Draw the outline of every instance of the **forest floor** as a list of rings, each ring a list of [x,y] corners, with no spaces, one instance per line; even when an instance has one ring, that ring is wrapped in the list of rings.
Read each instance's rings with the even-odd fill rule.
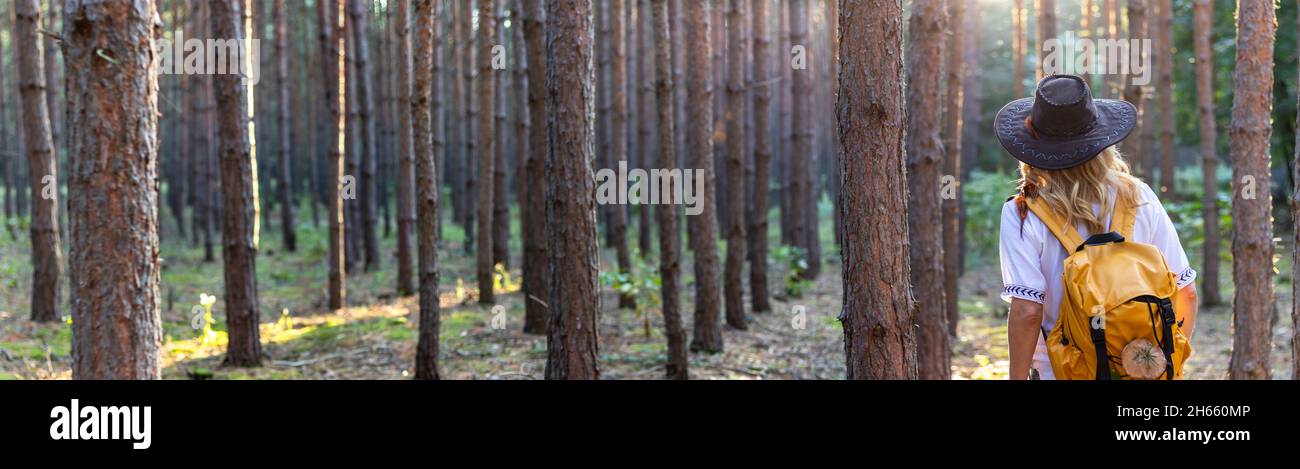
[[[203,250],[169,232],[163,244],[163,375],[169,379],[402,379],[411,376],[417,335],[417,302],[414,296],[400,297],[394,292],[393,239],[383,238],[383,268],[347,276],[348,308],[330,313],[325,306],[325,232],[306,222],[298,227],[299,252],[281,253],[278,229],[263,226],[258,267],[264,367],[234,368],[220,365],[227,339],[224,331],[220,243],[215,243],[215,262],[203,262]],[[798,299],[777,297],[771,313],[751,314],[748,331],[724,327],[725,351],[715,354],[691,353],[690,376],[697,379],[843,379],[842,329],[836,319],[841,303],[840,264],[830,243],[821,275]],[[522,333],[523,299],[519,287],[517,235],[512,237],[512,266],[499,280],[497,296],[505,314],[505,329],[493,329],[494,309],[476,304],[473,259],[464,249],[462,232],[447,222],[446,240],[440,251],[442,322],[439,367],[444,379],[541,379],[546,359],[546,337]],[[27,320],[30,273],[25,228],[16,237],[0,231],[0,379],[70,379],[70,327],[68,323],[36,324]],[[953,346],[953,379],[1005,379],[1007,373],[1006,304],[997,297],[1001,287],[997,264],[974,262],[961,278],[959,307],[962,317]],[[602,379],[661,379],[666,352],[659,315],[618,308],[614,289],[602,284],[599,347]],[[1232,341],[1230,307],[1202,308],[1186,376],[1193,379],[1225,379]],[[1275,378],[1290,377],[1290,317],[1281,313],[1273,332],[1272,372]],[[217,297],[211,330],[193,327],[200,293]],[[691,265],[688,251],[683,267],[683,317],[689,332],[693,310]],[[1290,306],[1289,256],[1280,255],[1277,307]],[[778,282],[786,272],[777,265],[771,272],[775,292],[784,292]],[[602,252],[603,269],[612,267],[612,253]],[[1223,294],[1231,299],[1230,284]]]

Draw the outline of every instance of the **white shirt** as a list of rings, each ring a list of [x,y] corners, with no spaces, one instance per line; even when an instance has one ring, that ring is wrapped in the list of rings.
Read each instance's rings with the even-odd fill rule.
[[[1063,282],[1064,261],[1068,256],[1066,250],[1039,218],[1030,210],[1022,224],[1015,201],[1005,202],[1002,212],[1000,235],[1000,255],[1003,284],[1001,298],[1009,303],[1013,297],[1043,304],[1043,330],[1050,332],[1057,320],[1064,289]],[[1145,184],[1140,184],[1138,207],[1131,241],[1154,245],[1160,250],[1171,272],[1176,272],[1179,289],[1193,282],[1198,274],[1190,266],[1172,222],[1154,192]],[[1042,379],[1054,379],[1043,335],[1039,334],[1032,367],[1037,370]],[[1081,225],[1076,227],[1083,240],[1091,234]],[[1094,214],[1100,207],[1094,203]]]

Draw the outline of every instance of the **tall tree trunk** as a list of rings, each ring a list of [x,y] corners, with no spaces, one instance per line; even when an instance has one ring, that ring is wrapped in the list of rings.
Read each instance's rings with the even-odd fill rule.
[[[841,140],[843,186],[840,195],[844,232],[843,255],[843,309],[840,316],[845,336],[846,374],[847,379],[917,379],[916,339],[913,330],[910,284],[909,264],[907,185],[905,173],[903,67],[903,12],[901,0],[844,1],[838,20],[842,40],[840,90],[836,113]]]
[[[1171,0],[1157,0],[1158,9],[1155,14],[1155,24],[1159,25],[1156,34],[1154,59],[1157,70],[1156,81],[1160,86],[1154,87],[1158,90],[1160,112],[1159,129],[1160,147],[1159,152],[1160,182],[1158,187],[1162,196],[1168,199],[1176,198],[1175,185],[1175,171],[1176,157],[1174,137],[1174,117],[1173,96],[1176,85],[1173,74],[1175,51],[1173,47],[1173,16]]]
[[[153,1],[101,0],[71,0],[63,2],[66,22],[63,47],[68,83],[69,149],[72,165],[69,181],[70,255],[69,277],[72,318],[72,371],[74,379],[159,379],[161,374],[161,308],[157,197],[154,184],[157,174],[157,90],[152,23],[156,13]]]
[[[1234,337],[1229,370],[1229,379],[1268,379],[1270,375],[1269,357],[1274,298],[1272,279],[1273,259],[1270,175],[1270,149],[1275,31],[1276,27],[1273,2],[1244,0],[1238,6],[1236,63],[1230,133],[1232,153],[1234,193],[1232,208],[1233,230],[1234,328]]]
[[[627,40],[627,29],[624,22],[625,0],[611,0],[609,8],[609,19],[611,43],[611,111],[613,116],[611,140],[612,154],[610,160],[616,164],[627,164],[628,147]],[[624,206],[615,206],[611,218],[609,228],[615,249],[619,272],[627,275],[632,268],[630,251],[627,238],[628,212]],[[636,308],[634,295],[620,295],[619,308]]]
[[[983,30],[982,9],[974,8],[965,11],[963,65],[967,73],[963,81],[962,130],[961,156],[962,162],[956,177],[963,182],[968,181],[980,150],[980,140],[985,131],[982,121],[982,98],[981,67],[983,48]],[[965,229],[967,216],[963,193],[959,184],[957,193],[959,210],[958,231],[958,256],[957,267],[960,276],[964,271],[968,242]],[[957,323],[952,323],[949,330],[956,330]]]
[[[1037,64],[1038,78],[1040,80],[1045,76],[1046,72],[1044,68],[1046,62],[1044,58],[1047,53],[1046,45],[1048,40],[1057,38],[1057,22],[1055,8],[1055,0],[1036,0],[1035,8],[1037,16],[1038,46]]]
[[[398,76],[398,139],[398,156],[400,169],[397,175],[397,243],[396,250],[398,270],[397,287],[399,295],[409,295],[416,292],[413,264],[415,250],[413,232],[416,228],[415,185],[415,168],[412,106],[413,74],[410,10],[410,0],[398,0],[396,6],[395,28],[398,50],[395,62]]]
[[[1205,305],[1216,305],[1222,303],[1219,283],[1220,247],[1217,171],[1219,160],[1217,153],[1217,130],[1213,83],[1214,68],[1213,49],[1213,0],[1196,0],[1193,6],[1194,24],[1193,30],[1202,170],[1203,175],[1202,214],[1204,222],[1203,268],[1200,273],[1201,285],[1199,296]]]
[[[641,168],[649,171],[652,165],[651,155],[655,155],[655,145],[651,137],[651,127],[655,120],[654,110],[658,108],[651,99],[655,97],[655,78],[651,67],[654,59],[651,42],[653,21],[648,0],[640,0],[635,15],[637,26],[635,33],[638,41],[637,63],[640,88],[637,107],[640,111],[637,118],[638,148],[639,160]],[[638,244],[643,257],[650,254],[653,233],[649,207],[642,204],[638,209],[640,222]],[[680,78],[674,74],[674,83],[680,82]],[[671,50],[676,51],[681,49],[674,46]],[[674,122],[679,122],[674,114]],[[673,41],[677,40],[674,34]]]
[[[60,319],[60,280],[62,255],[58,222],[58,198],[57,157],[54,151],[48,105],[44,55],[45,45],[38,32],[41,24],[39,0],[16,0],[16,21],[13,31],[14,47],[18,61],[16,69],[24,118],[21,123],[25,136],[32,206],[32,215],[30,224],[32,273],[31,320],[41,322],[52,322]]]
[[[681,324],[678,276],[680,269],[680,233],[677,222],[679,207],[672,204],[664,204],[657,207],[660,247],[660,269],[662,309],[668,353],[666,372],[668,379],[689,379],[689,368],[684,331]],[[656,90],[657,100],[664,105],[658,107],[659,139],[657,165],[661,171],[676,168],[676,156],[674,110],[674,82],[672,72],[672,40],[669,33],[669,19],[666,0],[653,0],[653,31],[656,68]],[[693,21],[699,21],[698,15]]]
[[[1294,226],[1293,231],[1295,238],[1292,246],[1293,250],[1292,295],[1293,306],[1292,315],[1293,326],[1292,331],[1292,380],[1300,380],[1300,328],[1296,328],[1293,324],[1300,324],[1300,283],[1294,279],[1300,278],[1300,248],[1296,248],[1300,245],[1300,112],[1297,113],[1295,152],[1293,181],[1295,185],[1292,190],[1292,213]],[[1300,93],[1297,93],[1297,109],[1300,109]],[[1300,9],[1297,9],[1297,24],[1300,24]]]
[[[494,162],[492,176],[493,182],[492,215],[492,262],[494,266],[500,264],[504,269],[509,270],[509,208],[507,178],[507,141],[506,137],[509,133],[509,128],[506,122],[506,109],[508,102],[505,92],[505,82],[510,73],[504,70],[493,70],[494,100],[494,149],[493,154]],[[507,40],[502,21],[505,0],[497,0],[492,13],[494,20],[497,37],[494,42],[502,46],[503,58],[505,53],[504,46]],[[490,66],[491,60],[483,59]]]
[[[3,189],[3,219],[0,219],[0,225],[9,226],[8,221],[12,214],[12,186],[10,162],[16,158],[9,156],[8,149],[5,149],[0,161],[0,185]],[[11,122],[7,97],[8,89],[5,84],[5,78],[4,41],[0,41],[0,139],[10,139],[8,128],[9,122]],[[0,21],[1,28],[5,21]],[[15,123],[18,119],[12,119]]]
[[[910,41],[906,57],[908,69],[908,110],[907,143],[909,192],[908,213],[910,241],[911,279],[915,296],[914,317],[919,330],[917,335],[919,375],[921,379],[947,379],[951,378],[949,340],[944,283],[942,224],[935,230],[935,219],[942,217],[940,181],[944,148],[940,138],[942,99],[939,94],[944,63],[932,58],[945,56],[944,34],[947,18],[943,0],[918,0],[914,3],[909,25]]]
[[[348,0],[353,28],[351,32],[356,55],[354,62],[357,94],[355,106],[358,117],[359,141],[355,147],[360,149],[358,156],[360,200],[357,205],[358,227],[362,232],[358,237],[362,245],[366,271],[379,270],[380,260],[377,233],[379,196],[376,181],[377,175],[376,118],[374,99],[375,89],[371,72],[372,66],[369,53],[367,27],[368,21],[366,4],[361,0]]]
[[[742,0],[728,0],[729,6],[727,17],[728,57],[728,69],[726,151],[726,174],[730,216],[725,217],[727,225],[726,231],[727,245],[724,290],[727,325],[742,330],[747,329],[743,298],[743,276],[746,242],[744,209],[745,185],[744,177],[746,136],[744,131],[745,101],[745,72]]]
[[[479,304],[494,305],[493,230],[494,171],[496,157],[495,99],[495,88],[499,77],[492,67],[493,49],[497,42],[495,0],[478,0],[479,14],[479,27],[477,35],[479,76],[478,84],[480,117],[478,133],[478,146],[477,241],[478,247],[476,269],[479,292]]]
[[[1122,99],[1132,104],[1137,108],[1139,129],[1135,130],[1131,137],[1125,140],[1121,145],[1121,152],[1132,165],[1134,170],[1140,174],[1142,158],[1140,148],[1140,127],[1145,127],[1145,120],[1142,116],[1147,112],[1143,103],[1143,87],[1121,77]],[[1128,38],[1147,38],[1146,0],[1128,0],[1127,10],[1128,26]],[[1150,64],[1148,60],[1142,60],[1141,63]]]
[[[814,194],[812,171],[814,155],[812,122],[814,118],[811,107],[812,79],[813,70],[809,68],[792,70],[792,149],[790,163],[793,169],[789,172],[792,182],[791,188],[793,240],[795,245],[802,249],[807,266],[803,273],[803,278],[811,280],[816,278],[820,270],[820,246],[816,223],[817,206]],[[811,53],[808,31],[810,21],[807,0],[792,0],[788,3],[790,10],[790,40],[793,45],[803,45]]]
[[[524,239],[524,268],[525,319],[524,332],[532,334],[547,334],[548,308],[551,287],[548,230],[546,225],[547,195],[547,178],[546,161],[550,151],[547,116],[548,92],[547,77],[548,63],[546,47],[546,20],[543,0],[524,0],[524,34],[528,56],[528,107],[530,115],[529,144],[530,150],[524,161],[522,176],[526,182],[526,192],[531,195],[521,207],[521,212],[528,213],[529,222],[522,227]]]
[[[50,148],[56,165],[59,160],[59,149],[63,142],[62,135],[63,128],[62,121],[57,103],[58,101],[59,89],[57,85],[60,81],[58,71],[57,48],[59,44],[51,37],[42,37],[37,39],[43,43],[44,67],[45,82],[47,86],[44,94],[47,104],[47,117],[49,121],[51,140]],[[57,30],[58,14],[55,8],[55,0],[48,0],[46,7],[46,15],[47,24],[43,26],[47,32],[52,34]],[[34,218],[38,208],[34,206],[33,211]],[[34,203],[41,203],[36,201],[37,197],[33,196]],[[40,6],[38,0],[37,9]]]
[[[275,47],[276,53],[276,86],[278,110],[277,125],[279,144],[278,149],[279,155],[278,179],[280,202],[280,219],[284,248],[289,252],[296,252],[296,239],[294,225],[294,212],[295,204],[293,190],[293,181],[290,112],[290,97],[288,83],[288,70],[289,66],[288,53],[288,27],[283,1],[275,1],[273,9],[276,39]]]
[[[960,270],[960,234],[963,228],[960,222],[960,208],[962,204],[961,185],[964,181],[962,175],[963,81],[965,51],[964,38],[967,30],[964,22],[965,2],[961,0],[946,0],[949,8],[946,78],[946,92],[944,100],[943,137],[944,156],[943,171],[940,182],[942,213],[943,259],[943,280],[945,296],[945,311],[949,336],[956,336],[959,318],[958,309],[958,283]]]
[[[441,379],[438,368],[440,322],[440,306],[438,290],[440,272],[437,261],[437,226],[439,197],[435,164],[437,154],[442,152],[441,119],[441,100],[436,97],[439,74],[434,73],[434,66],[441,60],[437,55],[436,32],[437,24],[435,0],[413,0],[414,14],[411,26],[415,36],[412,40],[413,58],[413,98],[410,110],[413,125],[415,165],[416,199],[418,215],[419,329],[415,370],[415,380]]]
[[[769,117],[771,100],[770,71],[768,64],[770,39],[767,26],[767,0],[752,0],[753,35],[753,61],[754,79],[750,86],[753,91],[753,108],[755,135],[753,190],[753,210],[748,231],[750,274],[751,306],[755,313],[771,311],[767,270],[770,168],[772,156]]]
[[[259,335],[259,311],[256,274],[258,198],[256,152],[250,141],[249,100],[247,78],[236,74],[218,74],[214,78],[220,142],[219,155],[223,207],[222,214],[222,251],[225,286],[225,302],[229,341],[224,364],[234,366],[259,366],[262,359]],[[244,14],[247,0],[223,0],[212,2],[211,22],[214,37],[244,40]],[[248,65],[249,57],[242,55],[239,59]]]
[[[343,195],[344,162],[343,158],[346,142],[343,136],[345,129],[345,117],[341,112],[346,106],[346,70],[344,38],[341,34],[343,23],[343,0],[318,0],[323,73],[326,80],[324,88],[326,105],[330,120],[326,130],[329,147],[329,171],[326,180],[329,185],[328,224],[328,305],[331,310],[344,309],[346,296],[345,273],[345,245]]]
[[[720,325],[721,313],[717,248],[717,230],[713,149],[714,122],[713,115],[713,62],[710,56],[711,41],[712,0],[687,1],[685,15],[688,101],[696,104],[688,108],[686,168],[692,169],[696,178],[704,178],[704,192],[697,195],[697,202],[703,210],[699,214],[687,217],[688,238],[694,255],[695,294],[694,331],[690,350],[714,353],[724,349]],[[656,43],[656,60],[659,50],[664,45]],[[661,134],[660,145],[666,143]]]
[[[476,241],[476,222],[478,202],[477,192],[479,183],[479,178],[476,170],[482,149],[479,145],[478,140],[483,129],[478,126],[479,120],[478,113],[481,105],[476,97],[475,84],[483,85],[478,81],[477,60],[489,60],[477,56],[474,45],[478,36],[474,31],[473,24],[474,10],[473,3],[468,1],[461,4],[459,19],[463,33],[462,68],[466,118],[464,122],[466,127],[465,170],[465,188],[466,200],[463,225],[465,232],[466,253],[474,253]]]
[[[598,236],[595,222],[594,173],[591,166],[594,158],[594,83],[592,7],[591,0],[547,0],[546,16],[547,24],[547,116],[549,141],[546,164],[547,198],[546,221],[552,283],[548,302],[549,309],[546,379],[598,379],[598,316],[600,308],[598,290]]]

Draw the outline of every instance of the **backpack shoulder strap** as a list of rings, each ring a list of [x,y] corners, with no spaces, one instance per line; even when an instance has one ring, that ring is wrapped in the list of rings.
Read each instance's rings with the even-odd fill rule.
[[[1062,219],[1056,214],[1052,210],[1041,198],[1035,197],[1027,197],[1027,203],[1031,211],[1044,223],[1066,250],[1067,255],[1073,253],[1084,241],[1073,227],[1066,227]]]
[[[1112,215],[1111,230],[1120,234],[1127,240],[1132,240],[1136,216],[1137,206],[1134,201],[1128,200],[1122,197],[1117,197],[1115,203],[1115,209]]]

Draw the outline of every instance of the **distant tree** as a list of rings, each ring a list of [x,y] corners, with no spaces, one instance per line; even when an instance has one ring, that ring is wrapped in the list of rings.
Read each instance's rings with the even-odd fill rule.
[[[726,158],[727,198],[730,202],[729,215],[725,217],[727,246],[725,269],[724,292],[727,324],[734,328],[742,330],[747,329],[743,298],[743,276],[746,242],[746,221],[743,216],[745,191],[745,160],[746,136],[744,131],[745,111],[745,99],[744,16],[742,10],[742,0],[728,0],[729,10],[727,14],[728,71],[726,127]]]
[[[841,74],[836,109],[842,156],[840,172],[845,180],[840,193],[843,230],[843,309],[840,316],[845,338],[846,378],[851,379],[917,379],[916,345],[911,308],[909,256],[904,143],[905,118],[903,87],[903,8],[900,0],[844,0],[838,20],[841,37],[841,70],[862,72]]]
[[[769,132],[769,110],[772,100],[768,64],[770,39],[767,26],[767,0],[753,0],[751,14],[753,21],[753,60],[754,80],[749,86],[753,92],[753,113],[755,133],[753,189],[753,206],[748,229],[751,301],[752,308],[755,313],[771,311],[767,271],[768,239],[769,188],[772,153]]]
[[[1270,145],[1273,92],[1273,65],[1276,22],[1273,3],[1259,0],[1238,1],[1236,54],[1232,116],[1230,130],[1234,192],[1232,201],[1234,305],[1234,336],[1229,371],[1229,379],[1270,379],[1269,357],[1274,298],[1272,279],[1273,257],[1270,176]]]
[[[1203,266],[1199,273],[1201,284],[1198,295],[1207,306],[1222,303],[1219,284],[1220,246],[1217,171],[1219,160],[1217,154],[1217,128],[1213,84],[1214,67],[1213,48],[1213,5],[1211,0],[1196,0],[1193,6],[1194,25],[1193,32],[1202,171],[1203,176],[1202,217],[1204,221]]]
[[[685,343],[685,334],[681,325],[678,277],[680,269],[680,233],[677,222],[679,208],[675,204],[659,205],[657,210],[660,241],[660,268],[662,307],[668,354],[666,373],[669,379],[689,379],[689,365]],[[660,170],[669,170],[676,167],[676,147],[673,143],[675,128],[673,107],[674,81],[671,71],[672,53],[666,0],[652,0],[653,16],[652,20],[656,69],[656,93],[658,101],[665,104],[658,107],[659,155],[657,164]]]
[[[550,310],[548,329],[546,379],[598,379],[598,235],[595,223],[594,140],[594,74],[592,8],[592,0],[547,0],[546,16],[547,72],[546,78],[547,100],[546,104],[549,142],[545,173],[547,199],[546,222],[552,284],[548,302]]]
[[[494,96],[494,141],[492,184],[493,193],[492,204],[492,263],[508,270],[510,266],[509,259],[509,194],[507,182],[508,161],[507,156],[509,152],[507,136],[511,133],[506,121],[506,111],[509,101],[506,92],[505,83],[510,74],[507,70],[493,70]],[[502,47],[503,60],[510,60],[504,58],[506,44],[508,39],[507,32],[502,24],[504,16],[504,4],[509,0],[497,0],[491,15],[495,17],[496,43]],[[486,62],[490,65],[491,61],[485,59],[480,62]],[[517,68],[517,64],[511,63],[510,67]]]
[[[1173,21],[1172,0],[1156,0],[1157,6],[1153,23],[1156,27],[1155,36],[1155,51],[1152,55],[1156,69],[1156,82],[1162,85],[1154,87],[1159,92],[1159,106],[1160,110],[1159,133],[1160,144],[1159,151],[1160,182],[1158,187],[1162,196],[1168,198],[1175,198],[1175,150],[1174,134],[1175,130],[1173,97],[1176,84],[1173,74],[1175,51],[1173,45]]]
[[[525,158],[520,176],[526,181],[524,189],[529,195],[520,211],[529,215],[529,222],[522,226],[524,242],[523,290],[526,298],[524,332],[532,334],[546,334],[549,315],[547,302],[550,295],[550,262],[548,232],[546,225],[547,195],[546,160],[549,150],[547,99],[547,53],[545,43],[546,13],[543,0],[524,0],[524,34],[528,56],[528,108],[530,115],[529,143],[530,151]]]
[[[413,259],[415,255],[414,232],[417,219],[415,203],[415,170],[413,124],[413,117],[411,112],[413,84],[413,71],[411,43],[410,0],[398,0],[395,5],[395,34],[398,48],[395,61],[398,85],[397,100],[399,170],[396,175],[397,179],[397,241],[396,245],[397,267],[397,289],[400,295],[409,295],[416,292]]]
[[[1026,39],[1026,21],[1027,17],[1024,2],[1026,0],[1014,0],[1012,10],[1013,34],[1012,38],[1013,46],[1013,59],[1015,63],[1014,88],[1014,97],[1019,98],[1025,96],[1024,81],[1024,66],[1026,51],[1025,41]]]
[[[378,154],[376,142],[378,138],[375,105],[376,88],[373,82],[373,66],[370,54],[368,28],[369,23],[367,2],[360,0],[348,0],[349,14],[353,27],[351,33],[356,55],[353,62],[355,69],[358,125],[359,141],[356,145],[359,149],[360,190],[358,212],[360,235],[366,271],[374,271],[380,268],[379,243],[377,235],[379,193],[377,182],[377,164]]]
[[[964,183],[962,165],[962,142],[964,89],[963,85],[965,50],[964,38],[968,30],[964,20],[966,2],[959,0],[947,0],[949,8],[948,35],[945,72],[946,89],[944,99],[943,130],[942,134],[944,151],[942,184],[951,184],[952,197],[941,197],[942,213],[943,258],[944,272],[945,309],[949,336],[956,336],[958,320],[958,281],[961,269],[960,241],[962,229],[960,212],[963,199],[960,185]]]
[[[697,195],[703,212],[686,218],[691,248],[694,253],[695,297],[694,331],[690,350],[714,353],[724,349],[720,325],[721,312],[717,248],[717,228],[713,147],[714,122],[713,115],[713,63],[710,57],[713,0],[687,1],[685,16],[688,101],[696,104],[688,107],[686,167],[693,170],[695,177],[704,177],[704,193]],[[672,144],[672,140],[663,140],[661,131],[660,145]],[[656,42],[656,59],[662,45]],[[657,68],[666,64],[656,61]]]
[[[345,38],[341,34],[343,22],[340,13],[334,16],[333,12],[342,12],[344,0],[319,0],[318,4],[320,43],[323,57],[321,61],[325,83],[324,90],[326,105],[330,120],[326,130],[329,146],[329,170],[327,180],[329,185],[328,224],[328,307],[333,310],[344,308],[346,294],[344,256],[345,244],[343,198],[344,166],[343,155],[346,142],[343,137],[345,116],[341,112],[346,106],[346,85]]]
[[[1122,99],[1132,104],[1137,108],[1138,122],[1138,129],[1134,131],[1133,137],[1125,140],[1121,145],[1121,153],[1132,163],[1133,169],[1141,175],[1141,164],[1142,157],[1140,149],[1140,129],[1145,126],[1143,116],[1147,111],[1143,105],[1144,100],[1143,86],[1124,79],[1120,77],[1123,92]],[[1147,38],[1146,0],[1128,0],[1127,8],[1128,38]],[[1142,63],[1151,63],[1144,59]]]
[[[813,117],[811,105],[813,68],[791,70],[792,107],[791,112],[793,137],[791,143],[792,151],[789,155],[792,203],[791,220],[793,244],[802,249],[807,266],[802,275],[806,279],[815,279],[820,271],[820,247],[816,215],[817,207],[812,172],[814,156],[813,149]],[[789,37],[792,45],[804,47],[806,51],[812,51],[808,30],[810,22],[807,0],[789,0],[788,5],[791,25]]]
[[[611,43],[611,67],[610,71],[611,105],[612,120],[611,125],[611,144],[612,150],[611,161],[615,164],[628,161],[628,128],[627,59],[627,29],[625,25],[625,14],[626,8],[624,0],[611,0],[609,7],[609,19]],[[628,220],[628,212],[624,207],[616,206],[612,214],[609,228],[615,249],[618,268],[621,273],[626,274],[631,271],[631,256],[627,238]],[[633,295],[620,295],[619,308],[635,308],[635,300]]]
[[[51,133],[50,112],[48,106],[44,54],[45,45],[37,30],[41,26],[39,0],[15,0],[16,20],[12,35],[18,63],[16,69],[24,118],[21,122],[25,136],[32,208],[30,225],[32,273],[31,320],[41,322],[52,322],[61,319],[60,293],[62,255],[59,230],[57,160]]]
[[[289,252],[296,252],[296,238],[294,226],[294,209],[295,205],[293,192],[292,145],[290,117],[290,97],[288,81],[289,60],[288,43],[289,32],[284,2],[278,1],[273,3],[273,19],[275,26],[276,76],[275,81],[277,106],[278,156],[277,181],[280,203],[280,218],[282,238],[285,250]]]
[[[155,6],[153,1],[105,0],[71,0],[64,2],[66,27],[62,34],[67,83],[68,148],[72,167],[69,180],[69,277],[72,318],[72,375],[74,379],[160,379],[161,316],[158,198],[154,183],[157,177],[157,82],[153,71],[157,57],[153,52]],[[105,56],[112,58],[113,66],[106,66]]]
[[[1293,177],[1295,184],[1292,191],[1293,222],[1296,224],[1292,231],[1295,236],[1293,247],[1300,246],[1300,112],[1297,113],[1295,152],[1296,152],[1293,167],[1296,173]],[[1300,278],[1300,249],[1293,249],[1293,268],[1292,281],[1293,293],[1292,297],[1293,303],[1292,319],[1294,324],[1300,324],[1300,282],[1296,282],[1294,279]],[[1293,326],[1292,333],[1292,380],[1300,380],[1300,329]],[[1297,109],[1300,109],[1300,93],[1297,93]],[[1297,9],[1297,24],[1300,24],[1300,9]]]
[[[478,0],[479,16],[479,26],[477,40],[479,54],[477,63],[481,80],[476,81],[478,85],[480,117],[478,133],[477,224],[477,276],[479,292],[479,303],[485,305],[496,304],[493,288],[494,282],[493,222],[494,176],[496,157],[496,135],[494,110],[495,106],[495,88],[499,77],[492,67],[493,52],[497,39],[497,23],[495,9],[495,0]]]
[[[1038,54],[1037,61],[1038,79],[1044,78],[1046,72],[1044,68],[1046,63],[1044,57],[1047,52],[1046,45],[1048,40],[1057,38],[1057,20],[1054,0],[1036,0],[1036,6],[1038,38]]]
[[[437,130],[442,125],[440,105],[441,101],[436,99],[438,74],[433,73],[433,67],[439,61],[436,35],[437,22],[434,0],[413,0],[414,10],[411,25],[414,36],[411,41],[413,55],[413,80],[411,114],[415,167],[419,284],[419,335],[416,354],[415,380],[440,380],[438,367],[440,322],[439,277],[437,242],[437,221],[439,214],[439,195],[435,169],[436,156],[442,152],[442,139]]]
[[[908,76],[907,174],[909,186],[908,210],[912,288],[915,295],[914,318],[918,326],[917,355],[921,379],[947,379],[951,377],[949,335],[944,284],[942,217],[940,185],[944,149],[942,145],[940,120],[942,101],[939,91],[942,85],[944,62],[932,58],[945,56],[944,34],[947,22],[944,0],[915,0],[909,24],[910,41],[906,56]]]

